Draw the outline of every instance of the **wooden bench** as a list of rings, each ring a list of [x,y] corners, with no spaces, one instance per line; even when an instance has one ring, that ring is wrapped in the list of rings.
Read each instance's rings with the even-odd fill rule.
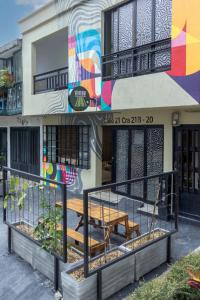
[[[105,247],[105,243],[104,242],[100,242],[90,237],[88,243],[90,255],[93,256],[99,251],[99,252],[103,251]],[[79,232],[74,230],[75,229],[68,228],[67,231],[67,236],[74,240],[76,245],[83,244],[84,244],[84,236],[83,234]],[[57,231],[62,231],[62,225],[60,224],[58,225],[57,226]]]
[[[134,222],[130,220],[128,221],[129,229],[129,235],[130,235],[134,232],[136,232],[136,235],[139,236],[141,235],[140,230],[140,226],[139,224]],[[118,223],[120,224],[119,225],[125,226],[125,222],[123,221]]]

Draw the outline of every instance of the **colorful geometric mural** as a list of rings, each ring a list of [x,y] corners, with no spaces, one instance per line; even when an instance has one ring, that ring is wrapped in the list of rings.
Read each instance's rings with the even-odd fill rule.
[[[173,0],[172,17],[172,66],[171,71],[167,72],[180,86],[196,100],[200,103],[200,54],[200,27],[198,25],[200,18],[200,0]]]
[[[112,94],[115,83],[115,81],[105,81],[107,82],[102,82],[102,86],[101,103],[101,110],[103,111],[107,111],[111,110],[112,98]]]
[[[66,166],[62,164],[55,164],[43,162],[43,174],[44,178],[45,178],[61,182],[66,183],[69,188],[70,186],[70,191],[75,191],[78,193],[80,193],[82,189],[81,172],[82,171],[71,166]]]
[[[95,111],[101,109],[101,38],[100,31],[93,29],[79,33],[75,36],[69,36],[68,42],[69,46],[69,75],[70,73],[68,89],[69,95],[73,89],[78,86],[81,86],[87,89],[89,93],[91,99],[89,107],[94,109]],[[72,112],[72,109],[69,104],[68,112]]]

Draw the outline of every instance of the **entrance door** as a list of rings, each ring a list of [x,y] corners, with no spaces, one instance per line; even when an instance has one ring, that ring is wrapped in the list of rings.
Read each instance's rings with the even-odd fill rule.
[[[11,168],[17,169],[26,172],[37,175],[40,175],[40,128],[38,127],[31,127],[29,128],[11,128]]]
[[[5,128],[0,128],[0,169],[1,167],[2,166],[7,166],[7,129]]]
[[[114,139],[113,137],[114,151],[114,157],[113,182],[121,182],[130,179],[159,174],[163,172],[163,157],[164,135],[164,130],[162,126],[138,126],[127,127],[114,128]],[[142,182],[118,188],[118,192],[129,195],[137,199],[143,198],[145,193],[149,201],[154,201],[155,197],[152,187],[153,185],[149,182],[145,187]]]
[[[181,194],[180,205],[180,214],[190,217],[200,219],[200,156],[200,126],[182,126],[175,129],[174,160],[174,168],[178,170]]]

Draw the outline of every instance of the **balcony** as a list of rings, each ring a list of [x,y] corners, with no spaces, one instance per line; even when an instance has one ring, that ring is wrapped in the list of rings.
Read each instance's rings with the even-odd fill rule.
[[[102,76],[104,81],[132,77],[142,75],[170,70],[171,66],[171,39],[164,39],[166,40],[159,41],[141,46],[103,56],[102,59]]]
[[[0,116],[4,116],[21,114],[22,112],[22,82],[18,82],[17,84],[16,82],[12,88],[5,89],[1,89],[0,102]]]
[[[47,92],[56,91],[60,90],[67,89],[68,81],[68,67],[64,67],[66,68],[61,68],[53,71],[47,72],[40,74],[34,76],[34,94],[37,94]]]

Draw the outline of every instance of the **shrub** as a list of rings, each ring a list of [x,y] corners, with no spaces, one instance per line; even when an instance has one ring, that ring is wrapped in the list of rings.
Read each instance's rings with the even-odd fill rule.
[[[143,283],[129,298],[129,300],[191,300],[200,300],[200,291],[196,290],[192,288],[188,285],[188,281],[190,277],[187,271],[189,267],[190,268],[195,271],[200,271],[200,253],[196,254],[192,254],[182,259],[173,265],[169,272],[147,283]]]

